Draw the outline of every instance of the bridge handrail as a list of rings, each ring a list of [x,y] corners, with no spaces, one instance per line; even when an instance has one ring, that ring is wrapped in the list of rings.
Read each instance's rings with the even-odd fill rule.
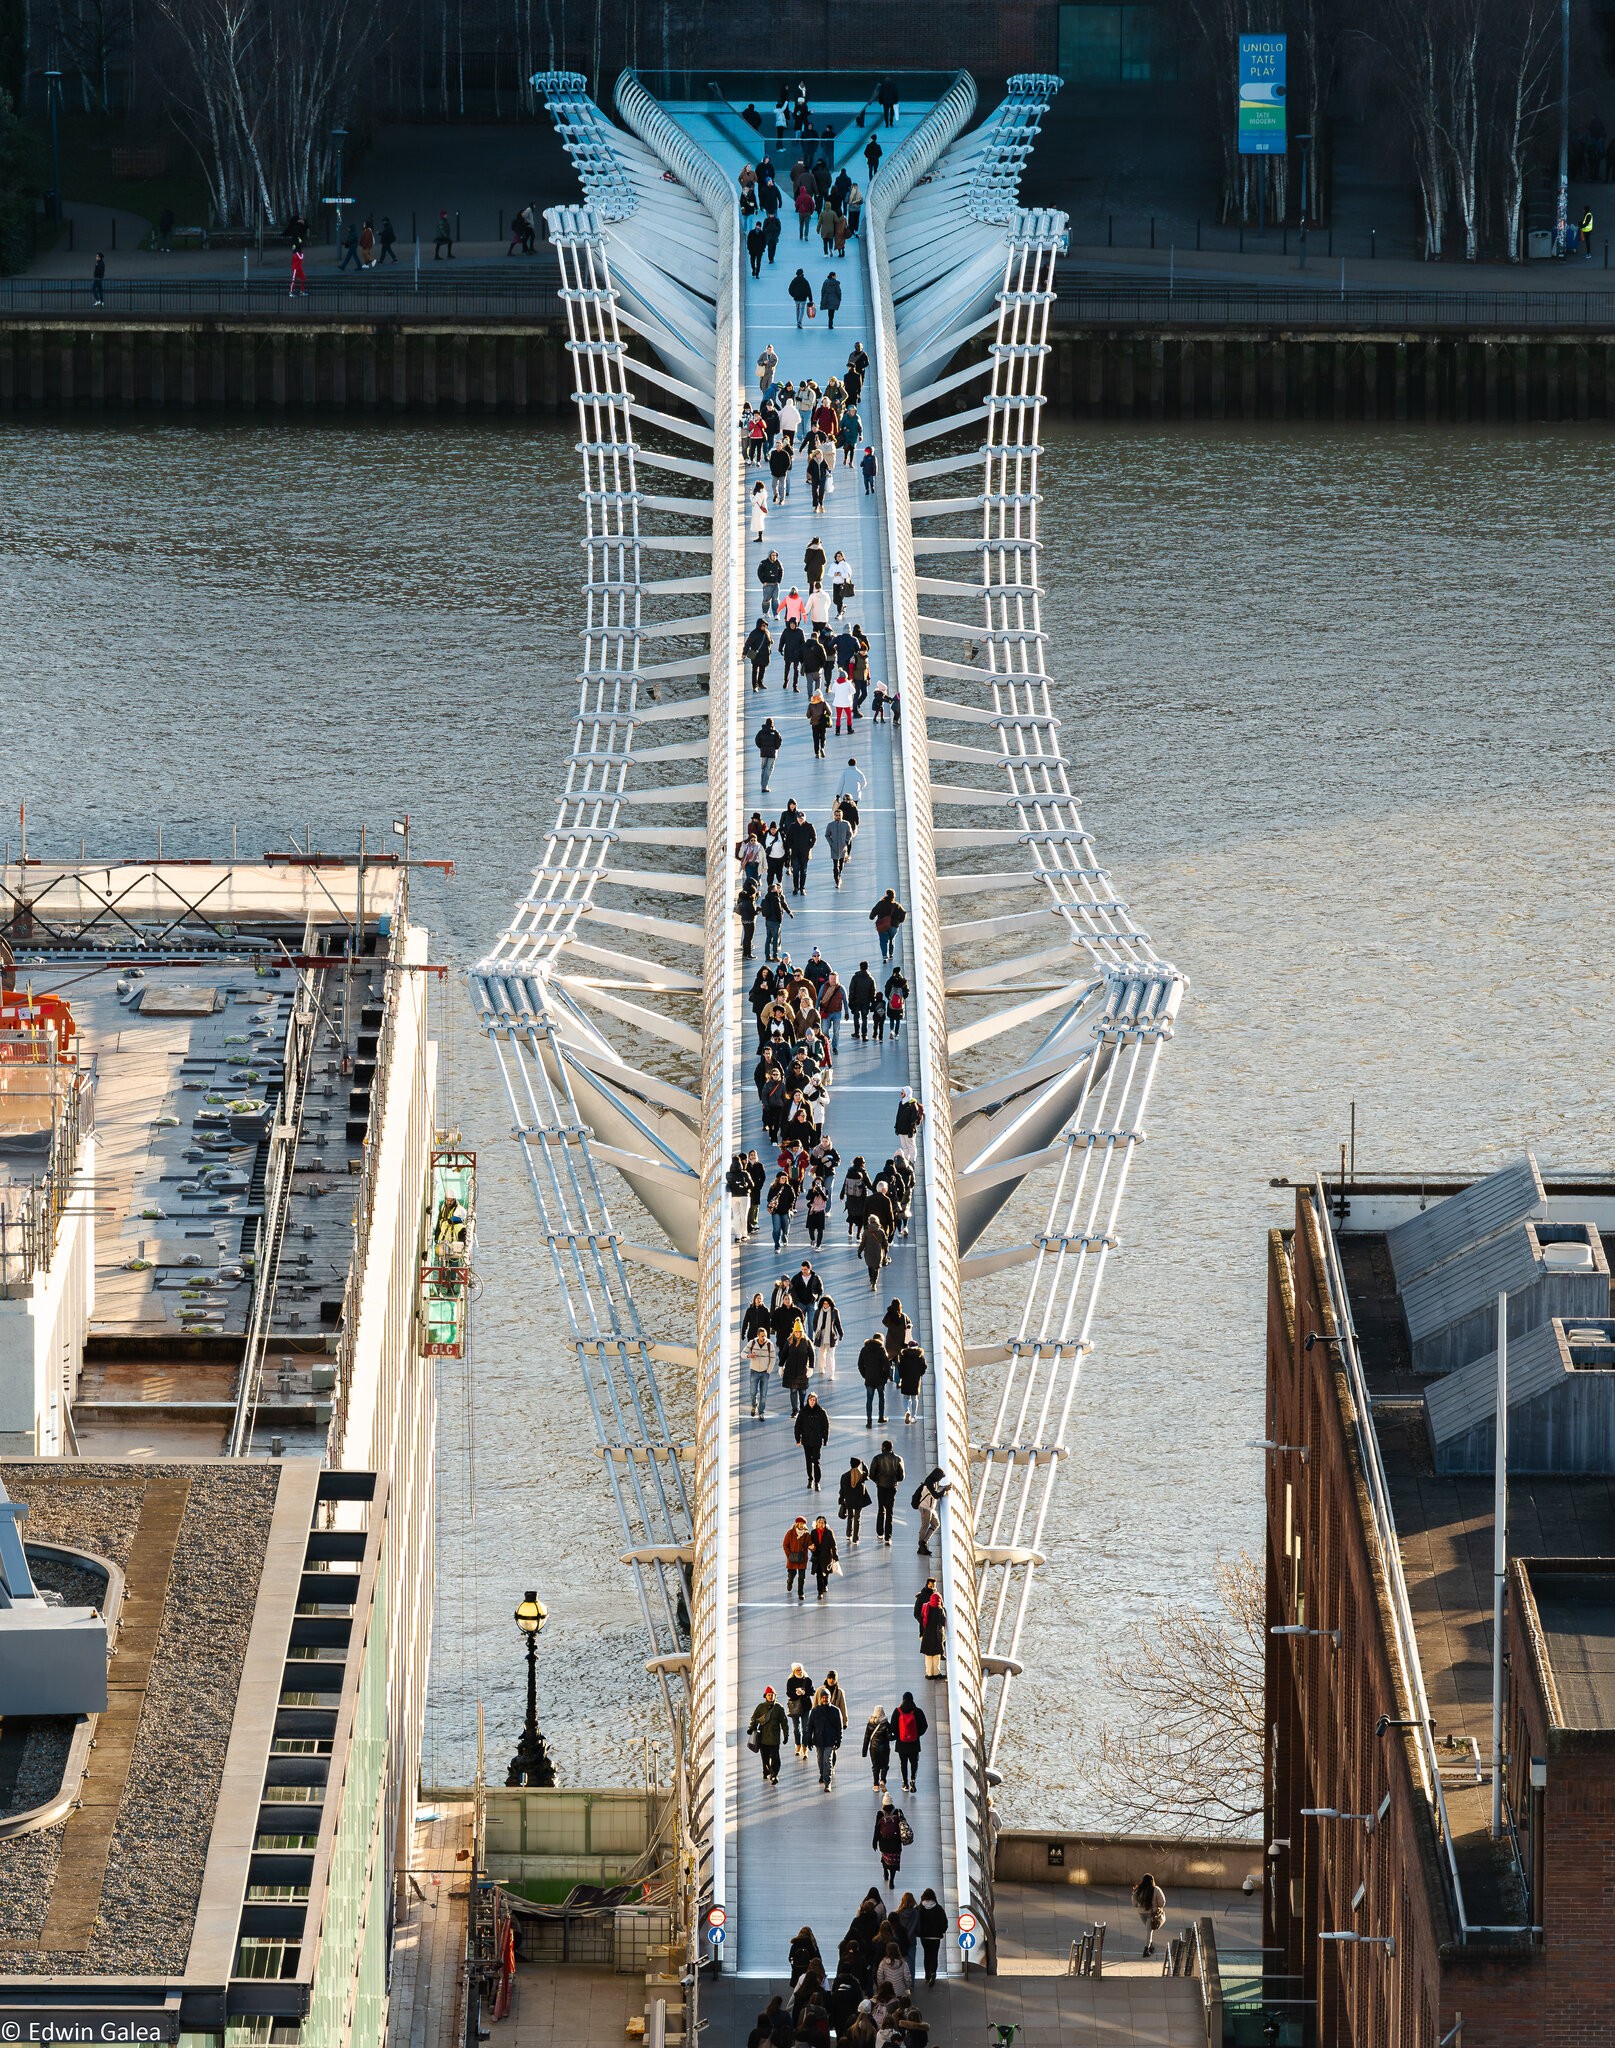
[[[731,1582],[731,1523],[724,1507],[733,1495],[730,1342],[734,1278],[730,1252],[735,1229],[725,1167],[738,1139],[737,1026],[729,1005],[739,999],[737,922],[731,913],[731,848],[742,837],[741,698],[737,682],[746,588],[743,570],[739,437],[741,253],[737,192],[715,163],[675,124],[632,71],[622,73],[615,91],[621,117],[687,185],[713,218],[718,234],[717,364],[714,391],[712,613],[709,717],[701,1103],[701,1201],[698,1251],[695,1512],[695,1555],[691,1594],[690,1799],[694,1840],[708,1861],[696,1884],[703,1903],[730,1904],[729,1825],[738,1737],[733,1712],[728,1590]]]
[[[920,1164],[930,1228],[930,1314],[938,1427],[938,1456],[954,1488],[942,1503],[943,1593],[955,1640],[946,1675],[954,1807],[953,1874],[958,1901],[971,1903],[991,1928],[992,1885],[981,1672],[976,1632],[978,1597],[971,1519],[968,1405],[964,1377],[965,1334],[959,1269],[943,965],[918,618],[918,595],[911,537],[899,355],[883,234],[892,211],[941,157],[968,121],[975,104],[974,82],[964,71],[872,179],[866,211],[866,258],[871,274],[872,352],[881,398],[881,471],[886,502],[894,661],[902,690],[903,810],[914,944],[922,960],[911,1017],[922,1098],[931,1108]]]

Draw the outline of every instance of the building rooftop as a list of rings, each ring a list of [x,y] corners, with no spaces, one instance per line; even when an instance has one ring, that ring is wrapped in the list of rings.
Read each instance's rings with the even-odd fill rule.
[[[109,1712],[101,1719],[80,1805],[66,1819],[42,1830],[0,1839],[0,1976],[183,1973],[189,1949],[264,1569],[283,1467],[258,1461],[223,1466],[6,1463],[0,1476],[13,1499],[26,1504],[25,1541],[68,1544],[98,1554],[123,1571],[128,1589],[109,1672]],[[254,1810],[265,1758],[259,1756],[249,1791]]]
[[[1523,1568],[1536,1613],[1562,1726],[1577,1731],[1615,1731],[1615,1567],[1608,1571],[1564,1570],[1553,1564],[1530,1563]]]
[[[1427,1389],[1467,1368],[1495,1383],[1495,1294],[1509,1288],[1511,1357],[1554,1306],[1561,1270],[1516,1257],[1530,1175],[1515,1167],[1464,1196],[1452,1185],[1365,1181],[1348,1186],[1343,1207],[1332,1183],[1330,1207],[1395,1524],[1414,1627],[1443,1767],[1443,1786],[1470,1922],[1506,1926],[1519,1918],[1509,1869],[1489,1837],[1491,1789],[1481,1770],[1490,1750],[1493,1577],[1493,1482],[1490,1466],[1463,1476],[1438,1472],[1426,1402]],[[1514,1457],[1508,1493],[1510,1555],[1557,1559],[1615,1556],[1615,1460],[1596,1471],[1523,1473]],[[1610,1315],[1608,1255],[1615,1240],[1615,1182],[1582,1178],[1544,1182],[1532,1228],[1548,1240],[1590,1224],[1599,1250],[1592,1268],[1578,1268],[1572,1286],[1602,1293],[1602,1315]],[[1399,1271],[1422,1283],[1421,1304],[1430,1301],[1430,1275],[1479,1265],[1488,1270],[1486,1314],[1475,1320],[1468,1294],[1448,1289],[1455,1338],[1447,1364],[1419,1371]],[[1562,1652],[1570,1670],[1580,1669],[1573,1620]],[[1430,1228],[1408,1231],[1428,1212]],[[1461,1212],[1442,1220],[1449,1199]]]
[[[165,2039],[254,2017],[263,2040],[339,1995],[354,1969],[353,1932],[368,1856],[342,1861],[338,1839],[370,1844],[378,1822],[386,1745],[375,1609],[386,1517],[373,1511],[374,1475],[323,1471],[312,1461],[215,1460],[0,1461],[0,1482],[25,1507],[24,1538],[41,1577],[76,1568],[79,1590],[113,1591],[105,1709],[59,1725],[6,1722],[0,1748],[0,2022],[18,2008],[67,2020],[104,2005],[165,2016]],[[6,1778],[5,1741],[19,1748],[35,1737],[28,1776]],[[90,1554],[69,1568],[52,1549]]]
[[[290,1452],[323,1453],[334,1385],[327,1354],[340,1324],[353,1256],[374,1075],[394,978],[387,939],[402,921],[403,870],[380,862],[363,870],[364,942],[354,964],[350,939],[361,886],[355,862],[0,868],[0,933],[15,949],[17,987],[61,994],[72,1007],[79,1070],[93,1070],[94,1305],[71,1416],[84,1455],[208,1456],[224,1448],[248,1356],[257,1364],[259,1433]],[[40,1162],[0,1134],[0,1184],[30,1185]]]

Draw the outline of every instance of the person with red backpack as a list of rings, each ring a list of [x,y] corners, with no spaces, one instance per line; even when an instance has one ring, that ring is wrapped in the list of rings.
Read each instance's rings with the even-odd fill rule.
[[[897,1709],[891,1718],[898,1751],[904,1789],[913,1792],[918,1790],[917,1779],[922,1739],[928,1727],[927,1717],[915,1702],[911,1692],[905,1692]]]
[[[903,1848],[913,1841],[913,1830],[901,1808],[895,1805],[888,1793],[883,1793],[881,1806],[876,1816],[872,1838],[872,1846],[880,1856],[884,1881],[888,1890],[894,1889],[896,1876],[900,1868]]]

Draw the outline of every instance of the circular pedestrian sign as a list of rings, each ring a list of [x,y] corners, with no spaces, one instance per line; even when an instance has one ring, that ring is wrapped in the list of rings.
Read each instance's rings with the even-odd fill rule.
[[[708,1931],[709,1944],[720,1945],[726,1940],[727,1928],[720,1924],[709,1924]]]
[[[707,1911],[706,1918],[708,1927],[715,1930],[725,1927],[727,1919],[727,1909],[720,1905],[714,1905]]]
[[[974,1934],[979,1924],[976,1916],[973,1911],[966,1909],[960,1911],[957,1917],[957,1924],[961,1934]]]
[[[977,1935],[972,1931],[966,1930],[960,1932],[958,1939],[960,1948],[967,1953],[975,1948],[977,1941]]]

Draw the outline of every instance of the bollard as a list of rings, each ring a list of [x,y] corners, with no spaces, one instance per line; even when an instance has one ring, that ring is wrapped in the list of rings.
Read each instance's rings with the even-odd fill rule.
[[[1370,254],[1371,260],[1375,260],[1377,252],[1376,245],[1377,230],[1371,229],[1371,243]]]

